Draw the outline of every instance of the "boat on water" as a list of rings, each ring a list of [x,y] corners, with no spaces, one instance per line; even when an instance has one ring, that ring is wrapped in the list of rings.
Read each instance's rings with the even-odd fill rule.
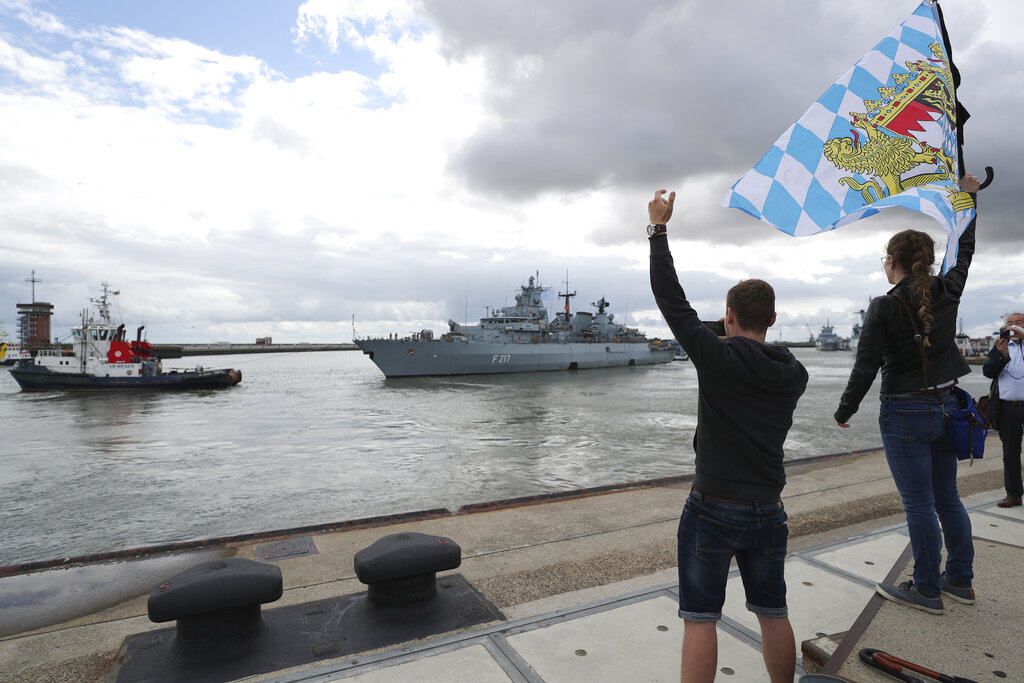
[[[672,348],[673,354],[673,361],[689,361],[688,355],[686,352],[677,341],[673,339],[668,342]]]
[[[858,311],[859,322],[854,323],[852,327],[850,340],[849,341],[849,349],[854,352],[856,352],[859,342],[859,338],[862,330],[862,326],[866,312],[863,308]]]
[[[539,276],[530,278],[515,296],[515,305],[494,309],[475,325],[464,325],[448,320],[449,331],[436,338],[430,329],[402,338],[357,339],[353,341],[388,378],[399,377],[514,373],[620,367],[670,363],[678,353],[671,342],[647,338],[641,331],[614,322],[614,315],[606,311],[610,303],[603,297],[592,305],[597,312],[580,311],[570,315],[570,301],[577,293],[559,293],[565,307],[550,320],[543,293],[552,289],[539,284]]]
[[[1,322],[0,324],[0,365],[12,365],[23,360],[31,360],[32,354],[20,344],[12,343],[9,340],[9,336]]]
[[[190,369],[172,369],[165,372],[162,362],[156,355],[152,344],[142,339],[143,327],[139,327],[136,341],[126,341],[124,324],[114,325],[110,315],[110,298],[113,294],[107,282],[102,282],[100,296],[90,300],[96,309],[94,316],[88,308],[82,310],[81,324],[71,329],[72,347],[70,356],[60,348],[38,350],[34,359],[22,360],[9,369],[23,391],[116,390],[171,390],[216,389],[232,386],[241,382],[241,371],[233,369],[204,369],[201,365]]]
[[[834,329],[827,320],[826,325],[822,326],[821,331],[815,341],[815,349],[822,351],[836,351],[840,350],[841,342],[840,337],[834,333]]]

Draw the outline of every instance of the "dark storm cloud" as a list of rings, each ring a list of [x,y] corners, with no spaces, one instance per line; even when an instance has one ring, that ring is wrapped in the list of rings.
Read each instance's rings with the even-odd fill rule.
[[[616,2],[602,3],[558,3],[542,12],[512,4],[484,3],[452,13],[445,3],[427,5],[453,58],[478,55],[485,59],[493,88],[487,99],[500,123],[470,138],[452,164],[472,187],[518,199],[558,190],[576,191],[608,186],[647,186],[661,178],[716,172],[755,161],[769,144],[765,131],[779,132],[831,83],[822,73],[822,60],[808,60],[804,54],[834,54],[835,69],[846,70],[868,38],[855,39],[866,30],[853,11],[841,19],[849,30],[838,39],[823,30],[837,15],[825,18],[814,8],[802,18],[799,33],[787,25],[792,17],[776,5],[743,5],[741,11],[727,3],[659,3],[642,9]],[[792,37],[782,38],[777,31],[784,28]]]
[[[424,11],[437,26],[450,59],[482,58],[489,73],[487,100],[494,124],[473,134],[453,156],[449,169],[474,191],[517,201],[558,192],[575,193],[610,188],[647,191],[668,181],[724,173],[721,192],[761,157],[771,143],[839,76],[909,14],[912,5],[880,5],[870,13],[857,6],[834,3],[824,9],[812,3],[656,2],[640,6],[611,1],[452,4],[425,0]],[[1022,51],[987,42],[978,17],[956,7],[945,11],[956,63],[966,79],[959,95],[973,115],[965,136],[967,166],[980,174],[986,164],[1001,170],[999,182],[985,198],[986,235],[991,245],[1020,241],[1013,195],[1021,184],[1013,149],[1001,131],[1010,131],[1024,106],[1024,92],[1006,85],[1020,80]],[[745,240],[744,215],[709,216],[722,240]]]

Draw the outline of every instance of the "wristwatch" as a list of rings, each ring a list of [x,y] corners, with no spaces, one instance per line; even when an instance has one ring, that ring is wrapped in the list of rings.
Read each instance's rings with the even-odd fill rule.
[[[649,224],[647,227],[647,233],[649,237],[667,233],[667,224]]]

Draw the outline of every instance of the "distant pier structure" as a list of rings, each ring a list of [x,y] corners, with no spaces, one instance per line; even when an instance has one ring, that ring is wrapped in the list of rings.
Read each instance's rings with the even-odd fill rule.
[[[206,344],[156,345],[157,353],[162,357],[173,357],[165,354],[175,351],[181,356],[212,355],[220,355],[246,353],[277,353],[300,352],[333,351],[349,351],[359,349],[354,343],[271,343],[258,341],[254,343],[217,342]]]
[[[37,278],[34,269],[30,277],[24,281],[32,283],[32,303],[16,303],[19,318],[18,323],[19,341],[23,346],[45,345],[50,343],[51,323],[54,308],[53,304],[46,302],[36,302],[35,297],[35,284],[42,281]]]

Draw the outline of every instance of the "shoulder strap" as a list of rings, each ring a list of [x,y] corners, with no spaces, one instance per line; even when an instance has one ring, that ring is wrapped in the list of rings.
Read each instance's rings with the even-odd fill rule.
[[[931,388],[935,393],[936,398],[941,405],[941,396],[936,385],[933,374],[924,349],[923,343],[923,339],[917,328],[916,323],[908,305],[904,299],[897,294],[892,294],[902,305],[908,316],[914,334],[914,338],[918,348],[922,365],[922,373],[925,384],[925,388]]]

